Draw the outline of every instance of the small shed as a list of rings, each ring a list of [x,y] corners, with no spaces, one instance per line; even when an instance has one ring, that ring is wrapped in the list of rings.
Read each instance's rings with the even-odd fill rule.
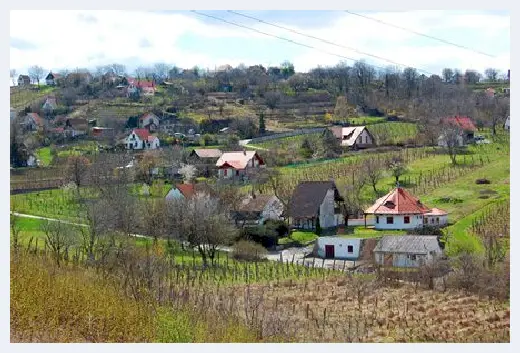
[[[404,268],[415,268],[431,261],[437,257],[442,256],[442,253],[437,236],[421,235],[394,236],[390,235],[388,236],[383,236],[374,249],[375,262],[379,265]]]
[[[315,255],[321,258],[333,259],[352,260],[350,261],[356,260],[360,257],[361,239],[359,238],[344,238],[332,236],[320,237],[316,240],[314,250]]]

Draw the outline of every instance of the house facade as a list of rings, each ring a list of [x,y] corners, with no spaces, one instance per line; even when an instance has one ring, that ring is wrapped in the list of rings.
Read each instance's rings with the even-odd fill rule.
[[[42,104],[42,109],[46,111],[52,113],[57,107],[56,97],[47,97],[43,105]]]
[[[66,120],[64,129],[67,136],[71,137],[75,137],[85,135],[88,133],[88,122],[86,119],[78,118],[68,118]]]
[[[284,209],[282,202],[274,195],[251,195],[242,200],[242,201],[235,211],[231,212],[236,224],[245,225],[262,225],[268,220],[281,220]]]
[[[251,170],[259,168],[264,168],[265,164],[263,160],[256,151],[247,151],[234,152],[226,152],[221,155],[215,164],[218,169],[218,175],[219,179],[243,179],[247,177]]]
[[[25,86],[30,86],[31,82],[31,80],[29,76],[27,75],[19,75],[18,80],[18,86],[22,87]]]
[[[339,126],[335,126],[330,128],[336,138],[340,140],[341,146],[345,147],[356,148],[366,148],[373,147],[375,143],[375,139],[366,126],[345,127]]]
[[[442,256],[442,249],[440,248],[437,236],[413,235],[407,235],[405,236],[383,236],[379,241],[373,251],[376,264],[383,266],[405,268],[416,268],[428,263],[441,256]]]
[[[295,188],[288,207],[289,224],[294,228],[299,229],[316,230],[318,223],[320,227],[325,229],[334,227],[343,224],[343,199],[340,195],[334,182],[316,181],[302,182]]]
[[[126,87],[127,97],[131,96],[138,93],[144,96],[153,96],[156,92],[154,81],[137,80],[133,78],[127,78],[128,86]]]
[[[29,113],[24,117],[22,119],[21,124],[26,131],[30,131],[35,132],[43,128],[44,126],[44,120],[36,113]]]
[[[354,261],[359,259],[362,239],[356,238],[345,238],[330,236],[320,237],[316,240],[313,252],[314,255],[321,258],[332,259],[349,260]]]
[[[46,84],[52,86],[57,85],[58,81],[58,80],[60,77],[60,75],[50,72],[49,73],[45,79]]]
[[[221,150],[217,149],[195,149],[188,155],[188,161],[192,164],[196,165],[199,172],[202,176],[209,177],[217,172],[216,163],[223,154]]]
[[[138,127],[141,129],[146,129],[150,131],[150,132],[154,132],[158,130],[160,122],[159,118],[153,113],[146,113],[139,117],[138,122]]]
[[[126,149],[131,150],[151,150],[156,149],[160,147],[160,143],[158,137],[150,134],[148,130],[144,129],[133,129],[129,136],[125,138],[124,142]]]
[[[429,221],[428,225],[437,226],[443,226],[447,224],[448,213],[439,209],[430,209],[419,200],[403,188],[397,187],[386,195],[378,199],[372,206],[365,210],[365,217],[369,215],[375,218],[374,228],[380,230],[399,230],[421,228]],[[434,223],[430,223],[432,219]]]

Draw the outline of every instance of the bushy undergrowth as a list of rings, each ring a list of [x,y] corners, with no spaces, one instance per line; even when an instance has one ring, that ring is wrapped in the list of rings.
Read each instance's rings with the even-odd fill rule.
[[[114,280],[104,279],[92,269],[70,266],[58,268],[51,261],[36,255],[19,253],[11,257],[11,342],[254,342],[258,340],[252,332],[231,319],[227,320],[209,315],[202,315],[193,308],[183,307],[169,308],[159,305],[149,296],[143,295],[139,301],[125,295]]]

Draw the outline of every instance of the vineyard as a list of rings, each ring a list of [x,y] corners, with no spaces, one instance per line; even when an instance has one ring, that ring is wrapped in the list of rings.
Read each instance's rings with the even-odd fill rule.
[[[155,253],[148,248],[145,254],[132,252],[127,247],[126,251],[116,251],[107,256],[99,257],[95,264],[96,274],[101,278],[110,279],[127,297],[139,302],[152,300],[162,307],[167,306],[178,312],[190,308],[204,317],[215,316],[224,320],[236,320],[256,335],[248,339],[268,342],[509,342],[510,311],[506,302],[493,299],[486,299],[454,289],[434,290],[425,290],[421,286],[396,282],[389,287],[372,275],[350,275],[335,271],[299,266],[289,263],[255,263],[205,267],[193,265],[180,266],[169,261],[167,256]],[[18,249],[28,255],[51,260],[50,253],[29,247]],[[85,266],[81,256],[72,255],[66,266],[77,271]],[[72,304],[69,296],[62,301]]]

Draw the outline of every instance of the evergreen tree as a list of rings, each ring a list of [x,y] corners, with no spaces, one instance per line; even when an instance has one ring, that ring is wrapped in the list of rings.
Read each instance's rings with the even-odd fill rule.
[[[303,141],[301,146],[300,147],[300,155],[304,158],[311,158],[314,152],[313,145],[312,147],[311,143],[308,138],[305,138]]]
[[[265,120],[264,113],[262,112],[260,112],[259,117],[259,132],[260,134],[264,134],[266,130],[265,124]]]
[[[330,129],[325,129],[321,139],[321,155],[324,157],[331,158],[336,156],[341,153],[341,146],[338,139],[334,135]]]
[[[321,235],[322,231],[322,229],[320,225],[319,216],[316,219],[316,225],[315,234],[319,236]]]

